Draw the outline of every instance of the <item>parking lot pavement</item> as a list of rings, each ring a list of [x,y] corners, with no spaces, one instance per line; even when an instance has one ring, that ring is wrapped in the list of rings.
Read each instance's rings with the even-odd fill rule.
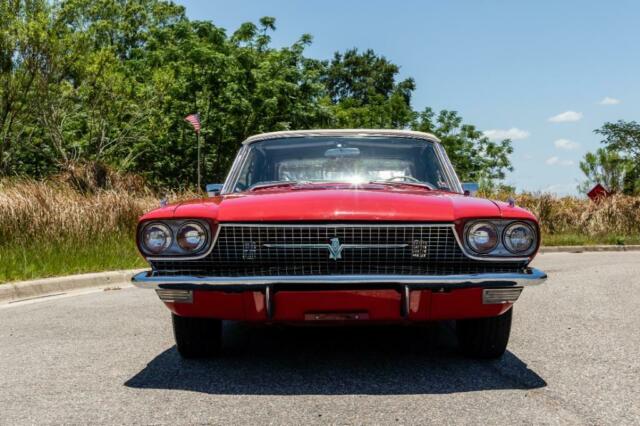
[[[225,325],[225,356],[212,361],[182,361],[176,353],[170,327],[170,315],[153,292],[132,288],[0,306],[0,423],[84,423],[353,424],[502,424],[507,423],[592,424],[639,424],[640,416],[640,252],[617,253],[543,254],[534,263],[550,275],[546,285],[526,290],[515,308],[513,330],[508,352],[498,361],[480,362],[458,356],[450,324],[415,327],[319,328],[252,327],[232,322]]]

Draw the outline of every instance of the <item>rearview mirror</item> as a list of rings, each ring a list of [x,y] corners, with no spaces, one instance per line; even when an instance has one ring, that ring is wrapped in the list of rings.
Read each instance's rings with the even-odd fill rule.
[[[360,155],[360,150],[357,148],[345,148],[339,147],[341,148],[332,148],[325,151],[324,156],[327,157],[332,158],[355,157]]]
[[[209,197],[213,197],[219,195],[223,186],[223,184],[206,184],[206,190]]]
[[[464,195],[469,196],[474,196],[478,193],[479,189],[479,185],[478,183],[466,182],[467,183],[462,183],[462,187],[464,192]]]

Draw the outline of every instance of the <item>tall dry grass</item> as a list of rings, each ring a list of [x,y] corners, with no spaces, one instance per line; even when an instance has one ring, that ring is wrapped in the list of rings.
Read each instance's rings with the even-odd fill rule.
[[[559,197],[551,194],[541,193],[524,193],[513,196],[518,206],[528,209],[539,218],[543,236],[551,236],[571,234],[589,237],[594,240],[606,240],[606,237],[614,236],[623,237],[640,237],[640,197],[634,197],[622,195],[616,195],[594,202],[586,198],[570,197]],[[509,198],[509,194],[505,193],[497,194],[483,194],[491,198],[505,201]]]
[[[61,180],[42,182],[23,180],[0,180],[0,242],[43,240],[54,241],[71,239],[78,242],[95,240],[101,236],[120,232],[131,233],[135,227],[138,216],[159,205],[159,197],[145,189],[134,189],[120,188],[103,190],[99,189],[88,192],[79,191],[67,181]],[[579,234],[595,237],[607,235],[640,235],[640,197],[616,195],[595,203],[589,200],[575,197],[559,197],[548,194],[525,193],[515,196],[516,204],[533,212],[540,220],[542,232],[546,235],[569,234]],[[173,194],[169,197],[174,200],[196,197],[194,193]],[[495,199],[506,200],[510,194],[482,194]]]
[[[8,242],[27,241],[57,241],[70,239],[77,242],[90,242],[103,236],[121,232],[133,231],[138,217],[146,211],[158,205],[158,200],[150,195],[142,195],[120,190],[104,190],[84,194],[73,189],[70,185],[60,182],[6,181],[0,183],[0,241]]]
[[[27,180],[0,180],[0,282],[38,278],[42,277],[94,271],[143,267],[144,263],[135,248],[134,235],[138,217],[147,211],[159,206],[159,197],[136,183],[111,181],[107,184],[93,185],[91,179],[84,180],[78,172],[71,180],[63,175],[45,183]],[[174,201],[180,197],[193,198],[195,193],[171,194],[169,199]]]

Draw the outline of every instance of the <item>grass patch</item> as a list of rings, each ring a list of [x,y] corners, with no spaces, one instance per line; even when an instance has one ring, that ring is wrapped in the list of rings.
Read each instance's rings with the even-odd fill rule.
[[[632,236],[605,235],[597,236],[592,236],[581,234],[574,234],[568,233],[566,234],[543,235],[542,242],[542,246],[570,246],[593,245],[635,245],[640,244],[640,235]]]
[[[112,270],[140,268],[147,265],[138,253],[135,247],[134,239],[130,234],[121,233],[110,237],[103,237],[93,240],[78,242],[71,241],[49,242],[44,241],[28,244],[0,245],[0,283],[6,282],[74,274]]]

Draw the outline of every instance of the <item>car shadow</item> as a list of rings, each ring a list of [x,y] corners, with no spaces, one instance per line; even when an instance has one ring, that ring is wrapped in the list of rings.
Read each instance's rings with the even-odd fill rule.
[[[457,345],[453,326],[445,323],[426,326],[309,327],[255,326],[239,323],[225,323],[224,332],[225,345],[223,356],[214,359],[182,360],[174,346],[159,354],[141,371],[124,384],[131,388],[186,390],[210,394],[292,395],[309,394],[334,395],[362,394],[377,395],[413,394],[442,394],[483,390],[510,389],[533,389],[546,386],[546,382],[509,350],[499,360],[481,361],[465,358],[457,353]]]

